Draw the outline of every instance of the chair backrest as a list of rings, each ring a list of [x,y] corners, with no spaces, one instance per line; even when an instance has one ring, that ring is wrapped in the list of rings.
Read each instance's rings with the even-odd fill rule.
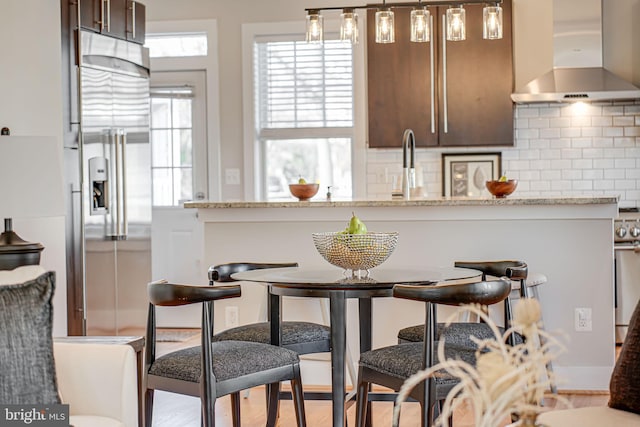
[[[203,303],[202,318],[202,338],[203,348],[211,345],[210,339],[213,329],[213,301],[217,300],[238,297],[242,294],[240,285],[215,286],[201,286],[169,283],[165,279],[148,283],[147,290],[150,303],[148,313],[145,346],[145,363],[146,372],[155,360],[156,322],[155,306],[179,306],[197,303]]]
[[[507,277],[513,280],[518,280],[522,281],[526,280],[528,272],[528,267],[525,262],[516,260],[501,260],[497,261],[456,261],[454,264],[455,267],[470,268],[478,270],[483,273],[483,280],[486,280],[486,276],[503,277]]]
[[[230,276],[235,273],[259,269],[293,267],[297,267],[299,263],[252,263],[240,262],[238,263],[230,263],[211,266],[208,271],[208,274],[210,285],[212,285],[216,282],[232,282],[235,280]]]
[[[399,284],[394,286],[393,291],[394,297],[447,305],[459,305],[471,303],[475,303],[483,305],[491,305],[502,301],[507,298],[511,290],[511,285],[507,278],[493,281],[484,281],[472,283],[456,284],[430,285],[407,285]]]
[[[151,304],[161,306],[177,306],[229,298],[238,297],[241,295],[241,290],[239,285],[220,286],[216,287],[176,284],[170,283],[164,280],[160,280],[148,284],[148,295]]]

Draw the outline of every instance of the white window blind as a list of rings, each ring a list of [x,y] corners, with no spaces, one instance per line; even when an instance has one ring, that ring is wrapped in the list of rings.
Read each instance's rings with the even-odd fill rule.
[[[311,44],[304,41],[281,41],[257,42],[254,52],[256,56],[254,61],[257,95],[257,117],[259,129],[353,127],[353,69],[352,46],[337,40],[328,40],[321,44]]]

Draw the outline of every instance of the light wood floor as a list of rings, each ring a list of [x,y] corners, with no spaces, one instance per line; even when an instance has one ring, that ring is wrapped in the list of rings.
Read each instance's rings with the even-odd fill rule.
[[[154,407],[153,427],[200,427],[200,404],[199,399],[172,393],[156,392]],[[243,427],[252,427],[265,426],[265,400],[263,387],[258,387],[251,390],[248,397],[241,401],[241,418]],[[310,400],[305,402],[308,427],[331,425],[331,403],[327,401],[314,401]],[[608,394],[580,392],[573,394],[563,394],[575,407],[607,405]],[[374,415],[373,426],[391,426],[392,402],[374,402],[372,410]],[[419,426],[419,404],[410,402],[402,405],[401,427]],[[229,397],[219,398],[216,404],[216,426],[221,427],[231,426],[231,419]],[[287,427],[296,425],[291,401],[281,401],[279,426]],[[180,343],[159,343],[157,350],[158,356],[180,348],[199,344],[199,336]],[[454,414],[454,427],[474,427],[470,411],[463,409]],[[353,426],[355,422],[355,404],[347,410],[347,418],[349,425]],[[544,404],[551,408],[555,406],[553,398],[547,398]],[[509,424],[506,419],[503,425]]]

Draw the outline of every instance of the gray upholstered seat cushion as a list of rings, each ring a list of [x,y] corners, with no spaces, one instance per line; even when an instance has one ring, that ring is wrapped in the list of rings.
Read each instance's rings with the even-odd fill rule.
[[[402,379],[405,379],[422,369],[423,351],[423,343],[407,343],[371,350],[360,355],[360,365],[388,375]],[[449,346],[445,346],[445,355],[447,359],[461,359],[475,366],[475,352],[471,350],[453,345]],[[435,378],[437,384],[441,384],[456,383],[458,379],[452,376],[445,371],[441,371]]]
[[[330,340],[330,329],[328,326],[307,322],[288,321],[282,323],[282,341],[281,345],[285,346],[300,343],[305,343],[318,342]],[[223,331],[213,336],[213,341],[224,341],[231,340],[256,342],[270,344],[270,326],[268,322],[261,322],[241,326]]]
[[[55,272],[46,272],[35,279],[20,284],[0,286],[0,404],[45,404],[60,403],[58,394],[53,353],[52,326],[52,302],[55,286]]]
[[[221,341],[213,344],[213,371],[217,381],[222,381],[270,369],[293,364],[299,360],[296,352],[287,349],[266,344],[241,341]],[[193,382],[199,382],[201,370],[200,359],[201,350],[200,345],[173,352],[156,359],[148,372],[153,375]]]
[[[610,394],[609,407],[640,414],[640,302],[638,302],[630,321],[628,331],[618,359],[611,377],[610,384]]]
[[[444,324],[438,324],[436,335],[437,340],[441,339],[444,332],[444,339],[446,343],[468,348],[476,348],[476,344],[469,338],[473,336],[479,339],[495,339],[493,333],[487,324],[474,322],[465,323],[460,322],[451,324],[444,330]],[[424,325],[416,325],[401,329],[398,333],[398,339],[402,342],[422,342],[424,334]],[[521,335],[516,333],[515,338],[516,344],[522,343],[523,339]],[[500,333],[504,333],[504,328],[499,327]]]

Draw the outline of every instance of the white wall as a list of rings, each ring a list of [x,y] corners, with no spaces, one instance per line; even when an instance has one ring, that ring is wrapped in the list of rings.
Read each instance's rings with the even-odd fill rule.
[[[62,156],[62,115],[60,25],[60,5],[58,1],[27,0],[1,0],[0,5],[0,116],[0,127],[9,127],[13,136],[49,136],[60,148],[60,156]],[[42,242],[45,247],[40,263],[47,269],[55,271],[57,285],[54,300],[54,335],[66,335],[66,267],[64,217],[14,219],[14,230],[23,238],[32,242]],[[24,164],[24,174],[38,173]],[[2,157],[2,141],[0,136],[0,162],[10,161]],[[3,181],[0,185],[10,185],[10,182]],[[0,204],[0,215],[4,214]]]

